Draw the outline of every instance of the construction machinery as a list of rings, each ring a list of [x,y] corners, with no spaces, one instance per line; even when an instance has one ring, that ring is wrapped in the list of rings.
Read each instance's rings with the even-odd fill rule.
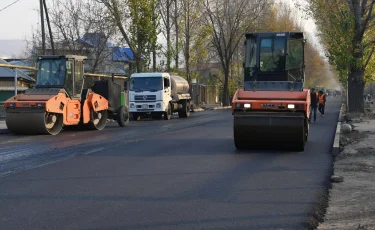
[[[116,116],[119,119],[123,119],[122,123],[126,125],[126,119],[130,116],[123,114],[129,112],[117,103],[121,96],[121,92],[115,84],[107,79],[107,84],[102,81],[95,81],[93,87],[90,81],[85,81],[86,75],[84,72],[84,62],[88,57],[73,55],[65,55],[63,56],[39,56],[37,60],[37,81],[35,87],[30,89],[26,90],[24,94],[19,94],[8,99],[4,104],[6,116],[6,124],[10,132],[17,134],[45,134],[56,135],[64,128],[82,127],[93,130],[100,130],[104,129],[107,123],[107,118]]]
[[[272,147],[276,147],[280,146],[295,149],[302,152],[308,139],[309,130],[310,96],[310,90],[304,88],[305,75],[304,52],[305,41],[303,32],[279,32],[277,33],[247,33],[245,43],[246,49],[244,67],[244,84],[243,89],[238,89],[233,96],[232,105],[232,114],[234,117],[233,132],[234,130],[234,143],[237,149],[241,149],[260,146]]]

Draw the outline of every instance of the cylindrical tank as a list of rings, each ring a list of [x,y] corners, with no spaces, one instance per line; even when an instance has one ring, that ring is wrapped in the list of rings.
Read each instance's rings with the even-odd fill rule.
[[[188,81],[183,78],[179,76],[173,75],[171,75],[171,85],[172,95],[179,94],[185,94],[189,92],[189,86]]]

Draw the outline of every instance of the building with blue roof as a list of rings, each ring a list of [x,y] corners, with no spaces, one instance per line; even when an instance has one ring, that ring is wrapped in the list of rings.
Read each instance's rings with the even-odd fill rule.
[[[74,48],[72,48],[73,45],[71,41],[61,41],[55,42],[55,54],[64,55],[70,54],[75,55],[87,56],[87,60],[85,63],[85,72],[108,74],[112,74],[112,73],[129,75],[135,65],[135,59],[133,53],[129,47],[121,47],[116,45],[109,41],[105,34],[101,32],[94,32],[92,33],[85,33],[81,38],[74,40]],[[43,53],[41,47],[34,47],[34,55]],[[52,50],[47,43],[45,55],[52,55]]]
[[[94,50],[103,47],[107,47],[103,50],[101,59],[105,61],[101,62],[100,68],[95,68],[95,72],[97,72],[109,74],[114,73],[121,74],[125,74],[129,75],[129,71],[133,68],[135,62],[135,58],[132,50],[128,47],[121,47],[117,46],[110,42],[108,40],[104,33],[100,32],[95,33],[88,33],[84,34],[82,38],[75,41],[88,49]],[[87,64],[88,70],[96,60],[95,52],[92,53],[95,55],[88,55],[88,59],[92,59]]]
[[[13,96],[14,96],[15,86],[14,88],[16,72],[17,70],[17,91],[18,93],[22,93],[27,89],[33,85],[36,81],[21,69],[14,69],[10,68],[0,67],[0,102],[5,100]],[[1,59],[0,59],[0,64],[11,64]]]

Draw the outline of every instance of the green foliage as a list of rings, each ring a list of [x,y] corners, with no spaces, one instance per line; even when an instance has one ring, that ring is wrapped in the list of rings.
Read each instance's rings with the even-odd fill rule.
[[[307,12],[315,19],[320,35],[321,40],[326,49],[330,64],[335,65],[339,79],[339,80],[345,87],[347,83],[347,77],[350,73],[351,69],[365,69],[365,81],[374,81],[375,60],[373,56],[373,46],[372,41],[375,34],[375,28],[369,26],[366,30],[361,44],[363,47],[363,58],[355,58],[355,47],[353,47],[353,41],[355,37],[355,17],[347,1],[341,0],[335,1],[335,3],[323,0],[307,0],[308,4]]]
[[[157,36],[160,32],[159,27],[159,18],[157,13],[155,12],[156,8],[157,0],[128,0],[129,13],[130,17],[130,25],[129,30],[131,35],[130,38],[136,51],[138,54],[138,56],[142,58],[141,70],[138,70],[139,72],[145,70],[149,64],[151,59],[151,55],[152,51],[161,47],[157,45]]]

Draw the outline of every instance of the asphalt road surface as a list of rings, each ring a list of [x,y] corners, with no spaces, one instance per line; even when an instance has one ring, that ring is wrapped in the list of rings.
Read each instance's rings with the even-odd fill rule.
[[[233,119],[229,110],[220,110],[195,113],[188,119],[174,119],[170,121],[133,121],[128,128],[120,128],[114,124],[102,131],[80,132],[63,132],[56,136],[26,136],[0,135],[0,229],[206,229],[302,229],[311,214],[314,205],[331,169],[332,159],[330,153],[340,106],[339,100],[329,99],[325,117],[310,125],[310,137],[305,152],[236,151],[233,141],[232,126]]]

